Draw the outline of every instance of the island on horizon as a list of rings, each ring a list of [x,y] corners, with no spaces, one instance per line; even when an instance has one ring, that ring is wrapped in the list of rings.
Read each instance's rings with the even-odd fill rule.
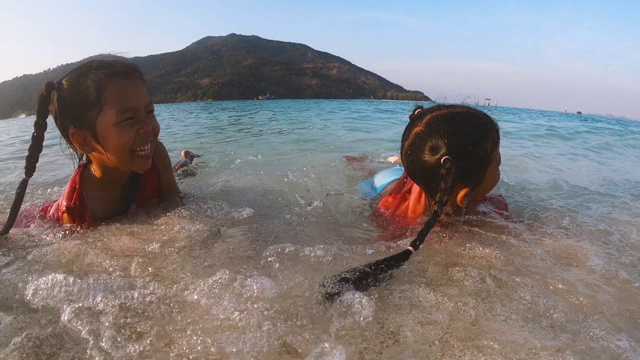
[[[138,65],[144,74],[151,95],[156,103],[262,99],[368,99],[432,101],[421,91],[410,91],[372,72],[359,67],[344,59],[326,52],[319,51],[303,44],[263,39],[258,36],[230,34],[225,36],[207,36],[178,51],[132,58],[106,54],[97,55],[72,63],[64,64],[37,74],[24,75],[0,83],[0,119],[33,114],[35,110],[35,98],[47,81],[59,79],[78,64],[93,59],[122,59]]]

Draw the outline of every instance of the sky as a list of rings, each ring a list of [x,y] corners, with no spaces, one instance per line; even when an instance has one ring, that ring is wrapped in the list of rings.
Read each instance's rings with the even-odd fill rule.
[[[479,1],[327,0],[312,2],[297,0],[250,1],[246,0],[209,1],[83,0],[31,1],[0,0],[0,82],[25,74],[31,74],[101,53],[117,54],[129,57],[155,54],[179,50],[206,36],[223,36],[231,33],[259,36],[266,39],[305,44],[315,49],[339,56],[410,90],[420,90],[436,102],[473,102],[487,98],[501,106],[610,115],[640,120],[640,1],[543,0],[535,1]]]

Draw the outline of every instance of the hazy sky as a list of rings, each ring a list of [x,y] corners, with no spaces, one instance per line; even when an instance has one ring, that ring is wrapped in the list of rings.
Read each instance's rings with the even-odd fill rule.
[[[500,105],[562,111],[609,114],[640,120],[640,1],[544,1],[388,1],[289,1],[265,0],[191,1],[96,0],[56,1],[0,0],[0,82],[27,73],[33,73],[100,53],[112,53],[127,56],[148,55],[178,50],[205,36],[219,36],[234,33],[259,36],[268,39],[307,44],[314,49],[331,53],[378,74],[408,89],[420,90],[436,101],[453,102],[489,97]]]

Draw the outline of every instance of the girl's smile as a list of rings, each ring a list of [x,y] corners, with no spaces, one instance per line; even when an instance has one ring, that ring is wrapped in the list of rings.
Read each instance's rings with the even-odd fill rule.
[[[145,145],[134,149],[132,150],[136,155],[144,157],[150,157],[152,156],[151,147],[151,142],[150,142]]]

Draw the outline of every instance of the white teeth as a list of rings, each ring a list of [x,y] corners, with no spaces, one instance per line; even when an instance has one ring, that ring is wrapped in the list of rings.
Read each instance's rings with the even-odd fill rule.
[[[148,143],[147,145],[137,148],[133,149],[133,152],[138,153],[136,154],[144,155],[149,153],[151,149],[151,143]]]

